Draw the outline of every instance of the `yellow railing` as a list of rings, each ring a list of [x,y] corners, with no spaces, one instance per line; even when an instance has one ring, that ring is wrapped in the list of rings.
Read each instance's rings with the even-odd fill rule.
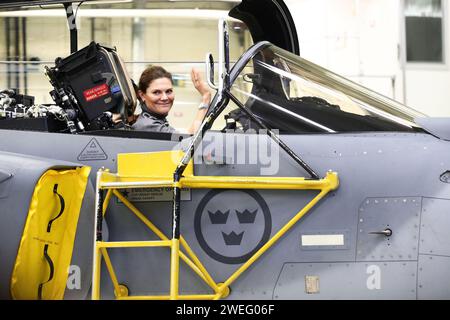
[[[100,299],[100,278],[101,260],[103,256],[114,287],[115,294],[117,299],[137,299],[158,300],[171,299],[200,300],[225,298],[229,293],[229,286],[263,254],[270,248],[287,232],[319,201],[330,191],[337,189],[339,182],[337,173],[329,171],[323,179],[315,180],[291,177],[249,177],[197,176],[193,175],[192,160],[187,167],[182,178],[176,183],[171,179],[177,160],[182,157],[182,152],[159,152],[157,153],[125,154],[118,156],[118,173],[114,174],[104,170],[99,171],[97,177],[97,195],[102,190],[108,190],[103,203],[99,203],[97,196],[97,207],[101,204],[102,214],[106,212],[109,200],[113,194],[142,221],[149,229],[159,237],[160,241],[137,241],[113,242],[95,241],[94,250],[93,277],[92,299]],[[181,235],[179,239],[170,239],[127,199],[118,190],[133,187],[145,188],[172,187],[199,189],[273,189],[296,190],[321,190],[318,194],[258,250],[223,283],[216,283]],[[108,254],[107,249],[112,248],[124,248],[127,247],[169,247],[171,251],[170,295],[142,296],[129,296],[126,287],[119,284]],[[211,294],[179,295],[179,262],[180,258],[215,292]],[[140,172],[138,168],[145,165],[145,169]],[[157,166],[148,165],[152,163],[158,162]],[[184,249],[185,253],[180,250],[180,245]]]

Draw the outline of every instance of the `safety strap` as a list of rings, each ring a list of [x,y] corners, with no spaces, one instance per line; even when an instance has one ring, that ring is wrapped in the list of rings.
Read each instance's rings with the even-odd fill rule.
[[[54,266],[53,262],[51,258],[48,254],[48,244],[45,244],[44,249],[44,257],[46,260],[49,266],[50,270],[50,272],[48,280],[44,282],[39,284],[38,289],[38,299],[42,301],[42,290],[44,285],[52,280],[54,275]],[[63,197],[57,192],[58,184],[55,184],[53,189],[53,193],[57,195],[59,199],[60,203],[60,210],[57,216],[49,221],[48,225],[47,226],[47,232],[48,234],[51,230],[52,223],[61,216],[64,211],[65,207],[65,202]]]
[[[59,197],[60,203],[60,211],[58,215],[54,218],[49,221],[47,228],[47,232],[50,232],[52,223],[61,216],[64,211],[65,207],[65,202],[63,197],[57,192],[58,184],[55,184],[53,189],[53,193],[54,193]]]
[[[53,279],[54,271],[54,265],[52,260],[48,254],[48,244],[45,244],[44,249],[44,257],[49,265],[50,269],[50,274],[48,280],[38,285],[38,300],[42,300],[42,290],[44,285],[49,282]]]

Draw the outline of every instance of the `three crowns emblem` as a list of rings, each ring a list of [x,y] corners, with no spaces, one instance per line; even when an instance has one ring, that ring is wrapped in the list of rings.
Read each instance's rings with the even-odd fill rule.
[[[222,235],[224,239],[226,245],[229,246],[240,245],[244,234],[244,231],[239,234],[236,234],[233,230],[231,233],[227,234],[223,232],[222,231]]]
[[[238,220],[240,224],[254,224],[255,220],[258,209],[251,211],[247,209],[243,211],[235,210]],[[229,216],[230,210],[223,212],[219,210],[215,212],[208,211],[208,213],[211,223],[215,225],[220,224],[226,224]],[[244,231],[238,234],[233,231],[229,234],[222,232],[222,234],[224,241],[227,246],[233,246],[240,245],[243,239]]]

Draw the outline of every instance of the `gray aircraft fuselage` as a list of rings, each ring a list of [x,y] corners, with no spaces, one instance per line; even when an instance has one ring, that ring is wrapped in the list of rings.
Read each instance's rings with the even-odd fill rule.
[[[232,285],[229,299],[450,299],[450,242],[449,231],[450,181],[447,177],[450,166],[450,142],[425,133],[360,133],[282,135],[283,141],[322,176],[331,169],[339,174],[340,186],[319,203]],[[183,192],[181,206],[181,233],[217,283],[226,279],[266,240],[287,223],[316,193],[312,191],[256,190],[191,190]],[[178,141],[1,130],[0,150],[79,163],[92,167],[91,180],[94,185],[97,169],[104,167],[116,172],[117,153],[161,151],[179,148]],[[133,295],[168,293],[169,287],[169,250],[162,248],[155,249],[113,249],[110,254],[119,282],[125,284]],[[248,154],[252,134],[208,132],[203,141],[236,141],[231,150],[223,149],[226,157],[218,156],[215,163],[202,163],[194,156],[195,175],[224,176],[260,176],[265,164],[261,158],[254,163],[237,163],[239,158]],[[109,241],[157,239],[116,199],[112,199],[106,215]],[[172,201],[159,189],[153,194],[133,198],[136,206],[170,237]],[[180,279],[180,293],[212,293],[196,275],[181,262]],[[301,177],[307,174],[281,150],[275,176]],[[102,267],[101,298],[114,298],[113,289],[107,271]],[[213,223],[207,212],[229,212],[227,222]],[[242,223],[237,217],[237,212],[257,212],[253,222]],[[378,233],[387,229],[393,231],[390,236]],[[241,238],[227,237],[233,232]],[[309,243],[312,238],[323,241]]]

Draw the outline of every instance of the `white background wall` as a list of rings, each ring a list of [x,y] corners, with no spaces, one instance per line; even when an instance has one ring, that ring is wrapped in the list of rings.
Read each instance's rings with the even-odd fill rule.
[[[445,64],[435,65],[415,65],[402,63],[404,54],[403,35],[404,20],[401,0],[285,0],[293,16],[299,37],[301,54],[303,57],[401,102],[432,116],[450,116],[450,72],[448,65],[450,51],[448,37],[448,20],[450,16],[448,0],[443,0],[445,13],[444,21],[445,53]],[[165,27],[157,19],[145,20],[145,36],[140,47],[136,51],[131,43],[131,18],[115,18],[108,27],[102,25],[107,22],[98,19],[96,23],[96,38],[103,43],[116,46],[121,56],[127,61],[203,61],[205,51],[213,51],[216,57],[216,23],[209,21],[192,22],[167,20]],[[28,55],[51,61],[56,57],[68,55],[68,33],[64,18],[54,18],[48,19],[30,18],[28,22],[29,29],[27,37],[33,44],[28,46]],[[29,82],[36,89],[29,93],[36,95],[38,101],[47,102],[49,85],[40,69],[29,76]],[[79,32],[80,48],[90,41],[90,21],[81,17],[81,28]],[[131,64],[129,72],[135,77],[145,66]],[[232,52],[232,58],[236,59],[243,49],[238,44],[237,39],[232,39],[237,52]],[[167,65],[175,72],[187,73],[188,69],[180,71],[175,66]],[[198,37],[189,36],[193,31],[197,32]],[[0,54],[4,55],[4,48],[0,48]],[[180,113],[180,119],[188,118]],[[1,88],[6,85],[0,82]]]
[[[94,24],[89,16],[84,17],[81,9],[78,21],[78,48],[82,48],[91,42],[92,27],[95,27],[95,41],[109,46],[116,47],[119,55],[127,62],[126,67],[131,77],[138,83],[140,74],[150,63],[161,65],[174,75],[176,96],[173,109],[168,118],[172,126],[181,129],[189,127],[195,117],[201,98],[191,83],[190,76],[191,68],[196,68],[204,74],[204,64],[206,52],[212,52],[215,58],[218,59],[218,18],[202,19],[188,16],[175,18],[171,17],[160,18],[150,17],[141,17],[138,24],[133,17],[95,18]],[[44,73],[44,65],[52,66],[56,57],[65,57],[69,55],[70,39],[65,16],[48,16],[44,17],[27,17],[27,57],[38,57],[43,63],[34,67],[27,72],[28,94],[34,96],[36,103],[53,103],[49,93],[52,88]],[[249,32],[232,28],[234,24],[230,21],[230,59],[235,62],[245,50],[252,44]],[[1,31],[0,36],[0,60],[6,60],[6,41]],[[0,77],[0,89],[7,88],[6,68],[3,64],[3,72],[4,76]],[[133,40],[133,28],[137,25],[142,28],[142,34],[138,39]],[[0,16],[0,26],[4,26],[4,18]],[[21,78],[19,88],[23,92],[23,82]],[[65,12],[61,9],[61,15]]]
[[[292,13],[299,37],[301,56],[347,77],[381,93],[431,116],[450,116],[450,71],[447,64],[434,65],[426,64],[415,65],[409,64],[403,65],[404,46],[402,42],[404,20],[401,0],[285,0]],[[445,51],[445,61],[449,61],[449,46],[446,40],[448,33],[445,29],[444,33]],[[447,30],[449,12],[447,0],[443,0],[445,13],[444,24]]]

